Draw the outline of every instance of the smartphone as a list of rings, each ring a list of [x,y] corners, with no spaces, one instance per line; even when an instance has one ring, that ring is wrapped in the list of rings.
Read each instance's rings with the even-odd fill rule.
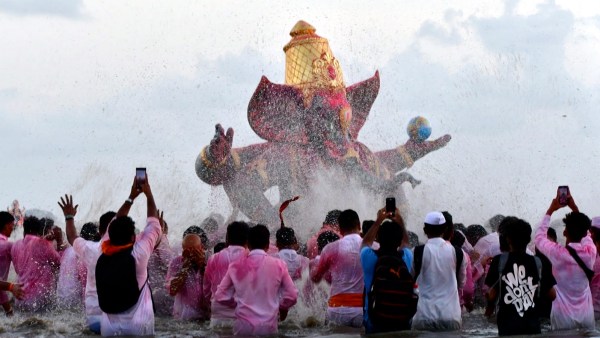
[[[145,181],[146,179],[146,168],[145,168],[140,167],[136,168],[136,183],[139,188]]]
[[[390,197],[386,198],[386,212],[389,212],[394,213],[396,209],[396,202],[394,197]]]
[[[567,204],[568,202],[569,190],[568,186],[559,186],[557,190],[557,195],[559,204],[562,206],[568,205]]]

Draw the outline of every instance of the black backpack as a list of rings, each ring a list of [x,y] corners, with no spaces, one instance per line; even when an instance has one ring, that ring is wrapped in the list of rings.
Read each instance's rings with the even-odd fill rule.
[[[125,312],[134,306],[138,301],[141,291],[138,287],[135,259],[132,255],[132,248],[110,255],[102,254],[97,261],[96,270],[96,283],[99,306],[103,312],[110,314],[116,314]]]
[[[400,329],[406,326],[416,312],[418,297],[414,292],[414,280],[402,258],[403,254],[401,250],[397,255],[381,255],[377,252],[379,257],[375,266],[373,281],[371,288],[368,292],[368,313],[373,325],[381,329],[385,328],[390,330],[396,327]]]

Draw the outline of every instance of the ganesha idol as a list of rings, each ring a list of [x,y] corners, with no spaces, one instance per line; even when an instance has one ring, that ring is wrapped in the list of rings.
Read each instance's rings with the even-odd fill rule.
[[[278,225],[277,210],[265,195],[266,191],[276,186],[281,201],[309,193],[316,174],[322,170],[337,170],[343,177],[338,177],[340,186],[350,179],[358,181],[363,188],[374,192],[383,198],[387,194],[393,194],[401,183],[407,180],[417,183],[404,170],[412,166],[414,162],[429,153],[445,146],[450,140],[449,134],[429,142],[417,133],[404,144],[393,149],[374,152],[358,140],[359,133],[378,94],[380,83],[378,72],[365,81],[346,87],[340,65],[330,49],[328,40],[315,34],[316,29],[304,21],[299,21],[290,32],[292,39],[284,48],[286,59],[285,84],[275,84],[263,76],[249,103],[247,116],[251,127],[266,142],[239,148],[232,148],[234,131],[230,128],[225,132],[221,125],[216,124],[216,132],[209,145],[202,149],[196,161],[196,173],[202,181],[214,186],[222,185],[234,209],[239,210],[254,222],[272,225]],[[305,201],[306,206],[310,208],[310,201]],[[332,203],[332,209],[340,203]],[[339,208],[351,208],[340,204]]]

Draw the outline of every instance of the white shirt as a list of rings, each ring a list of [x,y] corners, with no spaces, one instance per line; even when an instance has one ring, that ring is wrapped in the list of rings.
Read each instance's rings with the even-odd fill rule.
[[[425,243],[420,273],[417,279],[419,291],[419,299],[416,313],[413,319],[413,328],[428,330],[459,330],[462,324],[460,303],[458,289],[464,287],[466,272],[467,260],[463,258],[457,281],[456,272],[456,256],[454,247],[442,238],[431,238]]]
[[[95,270],[97,261],[101,254],[100,242],[88,241],[78,236],[73,243],[73,248],[79,259],[83,262],[87,269],[87,276],[85,292],[85,307],[87,320],[87,324],[89,325],[100,322],[100,319],[102,312],[99,307],[96,285]]]

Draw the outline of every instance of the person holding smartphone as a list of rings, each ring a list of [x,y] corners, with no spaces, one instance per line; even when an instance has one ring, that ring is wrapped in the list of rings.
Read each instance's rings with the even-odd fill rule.
[[[595,329],[594,312],[590,284],[586,271],[593,268],[596,259],[597,249],[588,233],[591,225],[591,221],[588,216],[580,212],[568,189],[566,199],[562,195],[561,186],[556,196],[552,201],[546,213],[542,219],[535,234],[535,244],[539,251],[547,257],[555,268],[554,270],[556,282],[556,299],[552,302],[551,321],[552,330],[585,329]],[[547,234],[552,214],[567,205],[572,212],[568,213],[564,219],[565,229],[563,233],[566,239],[566,245],[563,246],[548,239]]]

